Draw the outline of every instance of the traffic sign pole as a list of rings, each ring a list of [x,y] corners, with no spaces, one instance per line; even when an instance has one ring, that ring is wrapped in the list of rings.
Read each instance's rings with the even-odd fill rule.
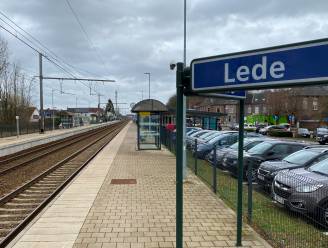
[[[183,94],[183,71],[184,67],[183,63],[177,63],[176,76],[176,89],[177,93],[176,112],[176,248],[183,248]]]
[[[238,176],[237,197],[237,239],[236,246],[242,246],[242,215],[243,185],[243,151],[244,129],[244,100],[242,99],[240,100],[239,113],[239,130],[238,151]]]

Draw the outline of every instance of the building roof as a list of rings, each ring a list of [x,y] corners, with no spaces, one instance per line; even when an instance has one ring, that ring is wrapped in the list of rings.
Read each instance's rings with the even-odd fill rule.
[[[132,112],[136,113],[139,112],[165,112],[168,110],[166,106],[161,102],[157,100],[153,99],[145,99],[147,100],[143,100],[135,104],[131,111]]]
[[[88,108],[83,108],[83,107],[81,108],[67,108],[67,111],[74,113],[97,113],[99,110],[99,112],[103,112],[103,109],[101,108],[92,107],[90,108],[86,107]]]
[[[298,89],[298,91],[296,91],[296,95],[303,96],[328,96],[328,86],[313,86],[311,87],[306,87]]]

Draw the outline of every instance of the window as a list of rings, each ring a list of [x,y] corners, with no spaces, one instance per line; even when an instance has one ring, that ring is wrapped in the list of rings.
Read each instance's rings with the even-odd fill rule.
[[[307,110],[308,106],[308,99],[307,98],[303,98],[302,104],[302,108],[305,110]]]
[[[319,162],[328,158],[328,154],[325,154],[321,156],[313,161],[311,164],[314,164]]]
[[[250,106],[248,106],[248,111],[247,109],[248,114],[251,114],[252,112],[252,107]]]
[[[290,149],[289,153],[293,153],[300,150],[304,148],[305,147],[297,145],[293,145],[288,148]]]
[[[210,112],[210,108],[208,106],[207,111]]]
[[[289,146],[290,145],[284,144],[278,144],[276,145],[271,149],[272,153],[273,151],[275,155],[279,154],[280,155],[288,154]]]
[[[259,114],[259,106],[255,106],[255,114]]]
[[[318,98],[313,98],[313,110],[318,110]]]
[[[220,112],[220,108],[218,107],[217,106],[216,112],[220,113],[218,112]]]
[[[262,108],[263,112],[263,114],[266,114],[267,113],[267,109],[266,106],[263,106],[263,110]]]

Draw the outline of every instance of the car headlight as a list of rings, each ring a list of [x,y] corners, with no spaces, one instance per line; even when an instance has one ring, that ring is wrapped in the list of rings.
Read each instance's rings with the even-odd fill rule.
[[[313,192],[317,190],[322,187],[324,186],[321,184],[315,184],[313,185],[303,185],[296,187],[296,191],[298,192],[305,193]]]
[[[328,135],[324,135],[324,138],[327,138],[328,136]]]
[[[275,177],[278,173],[283,172],[290,171],[287,169],[283,169],[285,170],[279,170],[271,172],[270,175],[273,177]]]

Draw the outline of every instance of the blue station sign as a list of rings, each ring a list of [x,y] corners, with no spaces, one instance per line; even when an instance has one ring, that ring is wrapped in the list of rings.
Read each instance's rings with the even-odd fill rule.
[[[324,83],[328,83],[328,39],[319,40],[297,43],[281,46],[242,52],[204,58],[194,59],[191,63],[191,75],[192,91],[197,92],[230,91],[238,90],[257,89],[298,86],[303,85],[312,85]]]

